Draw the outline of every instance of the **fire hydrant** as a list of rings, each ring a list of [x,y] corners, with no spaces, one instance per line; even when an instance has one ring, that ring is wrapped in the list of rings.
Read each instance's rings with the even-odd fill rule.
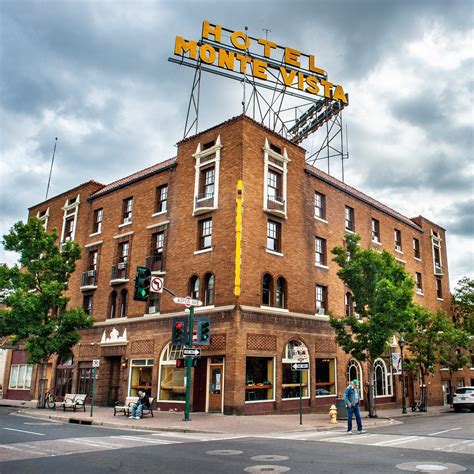
[[[337,422],[337,410],[335,405],[333,405],[330,407],[329,414],[329,422],[333,424],[336,424]]]

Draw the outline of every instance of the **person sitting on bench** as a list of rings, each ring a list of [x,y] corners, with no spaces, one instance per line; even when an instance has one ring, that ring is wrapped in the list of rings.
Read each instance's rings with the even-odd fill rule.
[[[150,407],[150,401],[148,396],[145,392],[141,391],[138,392],[139,398],[138,402],[133,404],[132,407],[132,412],[130,417],[128,418],[133,419],[137,419],[135,420],[141,419],[143,409],[149,409]]]

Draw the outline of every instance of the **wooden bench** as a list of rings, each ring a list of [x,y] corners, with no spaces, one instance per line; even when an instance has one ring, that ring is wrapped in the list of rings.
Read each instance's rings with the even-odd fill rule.
[[[126,416],[130,416],[130,413],[132,404],[137,403],[139,398],[140,397],[127,397],[124,402],[117,401],[115,404],[114,409],[114,416],[116,416],[116,413],[122,413]]]
[[[151,397],[150,396],[149,401],[150,399],[149,408],[143,408],[142,412],[142,416],[141,416],[143,419],[143,416],[148,415],[152,415],[150,416],[154,417],[152,406],[154,400],[155,399]]]
[[[78,408],[82,408],[85,413],[85,401],[87,397],[87,394],[66,394],[63,402],[59,404],[63,409],[64,412],[67,409],[71,409],[75,412]]]

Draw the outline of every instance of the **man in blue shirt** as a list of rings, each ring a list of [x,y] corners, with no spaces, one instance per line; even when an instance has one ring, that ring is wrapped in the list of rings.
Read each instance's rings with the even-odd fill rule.
[[[352,434],[352,420],[353,414],[355,415],[357,424],[358,434],[366,433],[364,432],[362,427],[362,423],[360,415],[359,403],[360,399],[359,390],[359,382],[355,378],[348,386],[345,390],[344,395],[344,399],[345,403],[348,413],[348,427],[347,434]]]

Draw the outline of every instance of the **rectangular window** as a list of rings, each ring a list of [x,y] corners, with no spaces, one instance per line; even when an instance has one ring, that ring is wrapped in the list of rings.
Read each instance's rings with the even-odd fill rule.
[[[413,246],[414,258],[420,259],[421,257],[420,247],[420,243],[418,239],[414,238],[413,239]]]
[[[416,292],[419,294],[423,294],[422,273],[416,272]]]
[[[93,233],[100,233],[102,229],[103,213],[103,208],[99,208],[99,209],[94,210],[93,224],[93,230],[92,228]]]
[[[201,169],[200,174],[200,194],[197,199],[209,199],[214,196],[215,182],[215,167],[214,166]]]
[[[300,385],[299,381],[300,375],[300,370],[292,370],[292,365],[295,361],[287,359],[282,362],[282,399],[300,398]],[[302,398],[308,398],[308,384],[309,370],[306,369],[301,370],[302,386]]]
[[[315,392],[316,396],[327,396],[336,394],[336,388],[335,363],[335,359],[321,358],[316,358],[316,375]]]
[[[354,209],[346,205],[345,210],[345,228],[346,230],[354,232],[355,230],[355,224]]]
[[[96,248],[95,250],[91,250],[89,253],[88,260],[88,271],[97,271],[98,267],[98,260],[99,252]]]
[[[131,223],[132,221],[133,201],[133,197],[130,197],[123,200],[123,223]]]
[[[316,313],[319,314],[326,314],[327,310],[327,288],[326,286],[316,285]]]
[[[315,192],[315,206],[314,213],[315,217],[320,218],[318,219],[326,220],[326,197],[325,195],[318,192]]]
[[[380,225],[378,220],[376,219],[372,219],[371,221],[371,225],[372,241],[375,242],[380,243]]]
[[[443,295],[442,282],[441,278],[436,278],[436,284],[437,298],[439,299],[443,299]]]
[[[157,213],[166,212],[167,210],[168,185],[166,183],[165,185],[159,186],[156,191],[156,211]]]
[[[322,266],[326,266],[327,264],[327,252],[326,239],[321,238],[316,236],[315,241],[315,261],[316,265]]]
[[[153,271],[163,271],[163,257],[165,237],[165,231],[160,231],[152,234],[151,243],[151,248],[150,255],[147,259],[146,266],[149,267]]]
[[[148,313],[150,314],[159,313],[160,309],[160,294],[155,292],[150,292],[148,304]]]
[[[130,245],[128,241],[124,241],[126,242],[121,242],[119,245],[119,263],[127,263],[129,258],[129,251]]]
[[[434,274],[442,274],[443,272],[441,254],[441,239],[437,231],[432,231],[431,237],[432,241],[433,254]]]
[[[65,241],[73,240],[72,239],[74,234],[75,216],[71,217],[68,217],[65,222],[64,242]]]
[[[199,250],[207,249],[212,247],[212,218],[199,221]]]
[[[274,370],[274,359],[271,357],[246,357],[246,386],[245,401],[256,401],[273,400]]]
[[[397,229],[394,229],[394,240],[395,250],[399,252],[402,252],[402,244],[401,231]]]
[[[16,364],[11,366],[10,374],[9,387],[11,389],[30,390],[31,386],[31,382],[33,366],[26,364]]]
[[[272,220],[268,220],[267,225],[267,249],[276,252],[281,252],[281,224]]]
[[[83,309],[86,314],[91,315],[92,315],[93,303],[93,295],[91,294],[87,295],[84,295],[83,298]]]
[[[270,200],[274,200],[278,201],[282,199],[281,188],[281,174],[269,168],[267,176],[267,193]]]
[[[129,396],[139,396],[138,391],[143,391],[150,397],[154,397],[155,395],[152,391],[152,385],[153,359],[148,359],[144,360],[131,360],[131,368],[130,385]]]

